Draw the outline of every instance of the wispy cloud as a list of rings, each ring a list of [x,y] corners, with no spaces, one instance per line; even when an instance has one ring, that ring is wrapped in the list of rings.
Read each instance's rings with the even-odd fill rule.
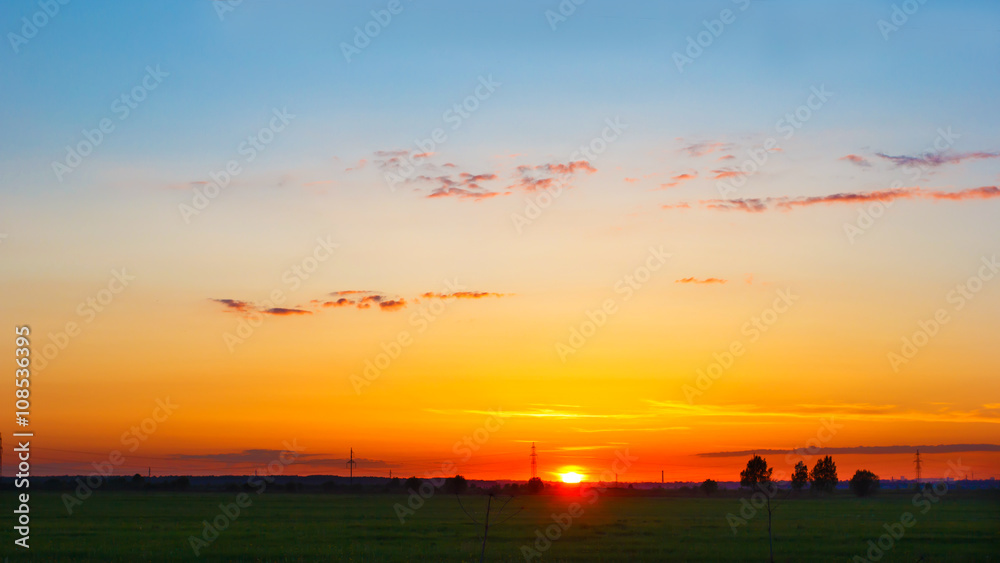
[[[676,280],[675,283],[693,284],[725,284],[728,280],[713,277],[700,279],[692,277],[689,277]]]
[[[935,167],[950,164],[957,164],[965,161],[972,160],[992,159],[1000,157],[1000,152],[988,152],[942,153],[929,152],[917,155],[898,155],[894,156],[883,153],[875,153],[879,157],[892,162],[897,166],[912,166]]]
[[[698,453],[697,456],[707,458],[744,457],[754,455],[772,455],[787,454],[810,455],[842,455],[849,454],[872,455],[899,454],[910,454],[918,449],[925,453],[995,452],[1000,452],[1000,445],[986,444],[947,444],[943,445],[926,445],[906,446],[902,445],[884,446],[817,447],[813,448],[775,449],[763,449]]]
[[[871,163],[865,158],[859,155],[853,154],[849,154],[840,158],[839,160],[843,160],[851,163],[861,167],[870,167]]]
[[[1000,197],[1000,189],[995,185],[963,190],[956,192],[950,192],[913,187],[865,192],[848,192],[819,196],[756,198],[717,199],[702,200],[697,203],[703,208],[712,210],[739,211],[757,213],[775,209],[785,211],[797,208],[819,205],[850,204],[872,202],[888,202],[901,199],[919,199],[956,201],[993,199]],[[690,204],[662,205],[663,209],[677,209],[690,208]]]

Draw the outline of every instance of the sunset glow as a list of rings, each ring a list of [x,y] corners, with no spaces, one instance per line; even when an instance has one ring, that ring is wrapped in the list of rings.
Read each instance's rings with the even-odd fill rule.
[[[383,6],[350,3],[226,2],[129,3],[104,10],[73,4],[8,61],[0,177],[0,313],[10,327],[30,326],[33,367],[31,386],[32,471],[38,475],[82,475],[117,451],[123,455],[115,475],[254,474],[292,444],[302,452],[284,474],[421,478],[460,474],[471,480],[529,480],[532,442],[541,479],[557,483],[734,481],[752,453],[763,452],[778,476],[831,451],[845,475],[863,467],[890,479],[915,478],[914,451],[921,449],[923,476],[942,478],[958,458],[976,478],[1000,477],[1000,347],[997,342],[1000,301],[1000,114],[996,10],[993,4],[929,2],[887,41],[874,23],[891,11],[881,3],[724,2],[734,19],[719,36],[703,29],[721,10],[701,3],[581,4],[563,21],[545,17],[560,2],[434,7],[410,3],[366,47],[345,49]],[[18,31],[38,8],[26,2],[4,29]],[[14,334],[0,340],[0,357],[15,358]],[[10,406],[17,388],[12,377],[0,390]],[[0,421],[6,450],[16,419]],[[692,57],[688,39],[712,39]],[[15,458],[3,456],[4,476],[16,471]]]

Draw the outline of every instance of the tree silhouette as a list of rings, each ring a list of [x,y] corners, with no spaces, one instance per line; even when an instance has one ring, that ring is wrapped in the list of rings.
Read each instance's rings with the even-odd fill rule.
[[[880,487],[879,477],[869,470],[857,470],[855,474],[850,481],[850,488],[857,496],[862,497],[873,493]]]
[[[446,492],[454,494],[462,494],[467,490],[468,486],[467,479],[460,475],[456,475],[455,477],[447,478],[444,485]]]
[[[836,465],[830,456],[827,456],[817,461],[810,475],[812,483],[812,488],[819,491],[832,492],[838,483],[838,479]]]
[[[791,481],[792,487],[797,491],[802,489],[808,483],[808,470],[807,465],[800,460],[795,466]]]
[[[769,468],[765,459],[755,454],[747,463],[747,467],[740,475],[740,487],[749,487],[756,492],[760,492],[765,498],[768,517],[768,531],[770,562],[774,562],[773,546],[772,519],[773,507],[771,501],[772,496],[777,492],[777,485],[772,483],[772,476],[773,468]]]
[[[527,482],[526,487],[526,492],[530,494],[537,494],[541,492],[544,488],[544,484],[542,480],[537,477],[533,477]]]
[[[406,480],[405,485],[405,489],[412,491],[417,491],[422,483],[422,479],[412,476]]]
[[[706,479],[699,487],[706,495],[710,495],[718,491],[718,483],[711,479]]]
[[[765,459],[755,454],[748,462],[745,470],[740,472],[740,483],[741,487],[747,487],[754,489],[771,482],[773,469],[768,467]]]

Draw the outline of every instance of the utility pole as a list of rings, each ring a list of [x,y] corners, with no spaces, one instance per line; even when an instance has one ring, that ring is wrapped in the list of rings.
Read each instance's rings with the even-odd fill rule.
[[[661,470],[661,485],[664,484],[664,472],[665,471]]]
[[[916,480],[919,484],[921,481],[922,466],[919,451],[918,449],[916,452],[916,457],[914,462],[916,471]]]
[[[347,461],[347,466],[350,470],[349,485],[353,485],[353,469],[357,462],[353,461],[353,448],[351,448],[350,453],[350,458],[348,462]]]

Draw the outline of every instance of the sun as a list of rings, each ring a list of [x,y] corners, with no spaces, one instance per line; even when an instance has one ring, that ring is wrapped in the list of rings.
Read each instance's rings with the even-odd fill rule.
[[[564,483],[580,483],[585,476],[576,472],[567,472],[561,474],[561,478]]]

